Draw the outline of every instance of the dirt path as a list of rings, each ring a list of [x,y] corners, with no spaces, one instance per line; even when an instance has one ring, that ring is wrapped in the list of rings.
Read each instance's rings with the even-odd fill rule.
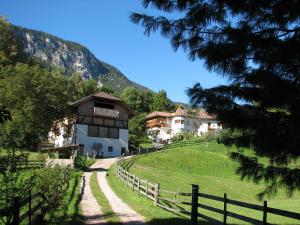
[[[114,213],[118,216],[119,216],[121,222],[127,225],[146,225],[145,218],[139,214],[130,207],[119,198],[112,190],[108,184],[106,177],[106,170],[117,160],[114,158],[112,159],[105,159],[99,160],[93,165],[99,169],[97,173],[97,177],[99,185],[102,191],[109,202],[110,205]]]
[[[80,205],[81,210],[84,218],[84,223],[88,225],[99,225],[106,224],[106,220],[103,218],[101,208],[92,194],[90,184],[90,180],[92,173],[93,172],[85,172],[84,175],[84,179],[82,182],[81,187],[84,186],[82,198]],[[90,168],[94,168],[95,164],[94,165]]]

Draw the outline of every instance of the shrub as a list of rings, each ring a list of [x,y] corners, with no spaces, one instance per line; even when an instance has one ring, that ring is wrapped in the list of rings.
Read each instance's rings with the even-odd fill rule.
[[[41,208],[41,219],[48,213],[56,209],[60,206],[63,199],[65,195],[66,190],[68,187],[71,176],[72,171],[70,167],[64,167],[57,166],[50,168],[45,168],[34,171],[36,175],[35,192],[41,192],[44,203]]]
[[[77,169],[81,170],[85,170],[89,168],[95,161],[95,159],[89,158],[82,156],[76,156],[74,160],[74,167]]]

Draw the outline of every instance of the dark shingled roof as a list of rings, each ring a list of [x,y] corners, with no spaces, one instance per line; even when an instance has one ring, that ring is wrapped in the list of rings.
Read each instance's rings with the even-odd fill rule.
[[[124,101],[110,94],[103,92],[98,92],[83,98],[75,102],[71,103],[71,106],[78,106],[80,104],[93,98],[96,98],[112,100],[112,101],[117,102],[125,108],[127,109],[131,116],[135,116],[133,115],[135,114],[132,109],[130,109],[128,105],[124,103]]]

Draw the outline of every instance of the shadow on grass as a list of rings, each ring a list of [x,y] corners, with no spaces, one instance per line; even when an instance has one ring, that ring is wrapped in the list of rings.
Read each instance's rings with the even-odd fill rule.
[[[45,224],[53,225],[57,224],[64,225],[83,225],[83,217],[80,213],[80,202],[82,198],[84,191],[85,182],[83,182],[83,186],[80,191],[80,195],[76,195],[76,188],[77,190],[79,184],[80,176],[76,176],[75,179],[74,183],[72,186],[72,188],[70,196],[68,199],[59,210],[59,211],[63,211],[60,213],[55,215],[50,215],[50,220]],[[74,208],[75,212],[70,215],[68,213],[68,209],[74,200],[76,200],[74,206]],[[83,179],[85,181],[84,176]]]

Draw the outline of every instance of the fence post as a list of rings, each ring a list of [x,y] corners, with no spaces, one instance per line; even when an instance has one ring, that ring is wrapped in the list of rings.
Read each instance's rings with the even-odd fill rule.
[[[141,153],[141,148],[139,146],[139,156]]]
[[[198,212],[198,201],[199,187],[198,185],[192,184],[192,197],[191,214],[191,224],[195,225],[197,224]]]
[[[28,204],[29,212],[28,216],[29,224],[30,225],[31,225],[32,219],[32,192],[33,191],[29,190],[29,195],[28,202],[29,206]]]
[[[134,189],[136,177],[136,175],[134,175],[133,179],[133,183],[132,190],[134,191],[136,189]]]
[[[137,180],[138,184],[137,185],[137,190],[139,196],[140,190],[140,178],[138,176]]]
[[[20,201],[19,197],[14,197],[13,202],[14,211],[13,214],[13,220],[12,225],[19,225],[19,224],[20,220],[19,222],[20,207],[19,202],[20,204],[19,199]]]
[[[158,182],[156,185],[155,183],[155,187],[153,188],[155,188],[154,193],[154,205],[156,206],[158,204],[159,200],[158,201],[159,193],[159,186],[160,186]]]
[[[264,201],[263,208],[263,225],[266,225],[267,223],[267,201]]]
[[[226,225],[227,223],[227,195],[228,194],[224,193],[224,211],[223,224]]]

